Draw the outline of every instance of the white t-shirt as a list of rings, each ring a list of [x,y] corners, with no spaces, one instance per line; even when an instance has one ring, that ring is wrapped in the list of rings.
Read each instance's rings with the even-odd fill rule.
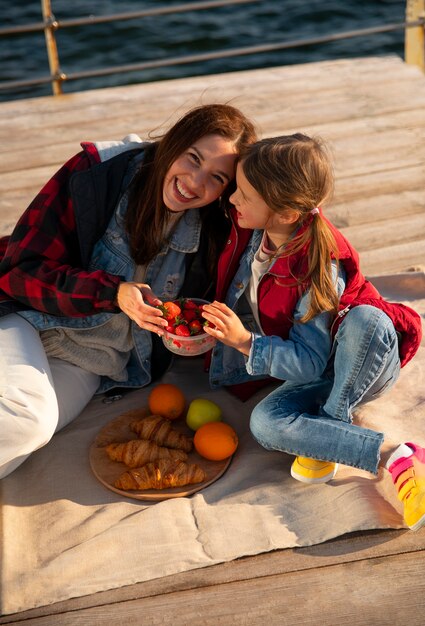
[[[257,295],[259,282],[260,282],[264,274],[268,271],[273,260],[273,251],[267,248],[266,244],[267,240],[267,234],[264,232],[260,245],[254,256],[251,267],[251,278],[246,290],[245,294],[252,311],[254,317],[263,335],[265,334],[261,326],[259,316]]]

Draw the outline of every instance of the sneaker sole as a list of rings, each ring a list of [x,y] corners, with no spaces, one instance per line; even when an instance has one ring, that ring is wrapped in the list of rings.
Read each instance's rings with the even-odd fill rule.
[[[307,484],[317,484],[324,483],[328,482],[335,477],[338,469],[338,465],[337,463],[331,473],[319,478],[309,478],[297,473],[291,468],[291,475],[294,479]],[[425,523],[425,515],[423,521],[422,523]]]
[[[409,525],[410,530],[415,531],[416,531],[425,526],[425,515],[423,515],[415,524],[411,526]]]

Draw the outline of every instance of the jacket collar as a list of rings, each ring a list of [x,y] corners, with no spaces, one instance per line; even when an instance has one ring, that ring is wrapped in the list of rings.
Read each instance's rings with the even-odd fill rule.
[[[202,223],[199,209],[190,209],[184,212],[172,234],[168,244],[168,247],[179,252],[186,253],[196,252],[199,247]]]

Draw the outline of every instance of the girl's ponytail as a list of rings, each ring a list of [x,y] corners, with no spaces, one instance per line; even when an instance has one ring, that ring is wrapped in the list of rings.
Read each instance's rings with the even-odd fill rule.
[[[263,139],[248,147],[241,157],[241,162],[246,178],[264,200],[271,210],[280,213],[290,210],[298,215],[294,228],[296,233],[281,252],[279,256],[290,256],[301,251],[306,253],[306,262],[300,273],[300,268],[293,268],[293,279],[304,288],[310,288],[310,304],[307,312],[300,321],[304,323],[325,311],[336,313],[338,306],[338,298],[332,268],[332,259],[338,264],[338,248],[331,229],[317,207],[323,205],[331,196],[333,192],[334,179],[331,158],[325,145],[319,138],[311,138],[299,132],[294,135]]]
[[[310,302],[308,311],[300,321],[304,323],[311,319],[322,312],[327,311],[337,314],[338,306],[338,296],[335,287],[335,280],[332,274],[332,258],[338,263],[338,250],[335,239],[331,230],[321,215],[313,215],[308,229],[311,233],[309,238],[310,242],[307,255],[308,263],[307,275],[303,277],[303,282],[310,283]]]

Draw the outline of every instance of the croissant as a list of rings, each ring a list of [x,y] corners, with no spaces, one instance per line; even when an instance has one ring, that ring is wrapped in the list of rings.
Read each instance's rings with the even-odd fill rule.
[[[206,478],[206,474],[202,468],[195,464],[188,464],[182,461],[170,461],[161,459],[153,463],[149,463],[143,466],[125,472],[115,481],[114,486],[123,490],[162,489],[203,482]]]
[[[165,446],[170,448],[183,450],[189,453],[193,447],[193,439],[177,431],[171,424],[169,419],[164,418],[159,415],[151,415],[141,419],[136,420],[130,423],[130,429],[137,434],[140,438],[152,441],[161,446]]]
[[[167,459],[173,461],[187,461],[187,454],[181,450],[175,450],[159,446],[155,442],[140,439],[136,439],[123,443],[112,443],[106,446],[106,452],[111,460],[125,463],[129,467],[134,468],[139,467],[147,463],[160,459]]]

